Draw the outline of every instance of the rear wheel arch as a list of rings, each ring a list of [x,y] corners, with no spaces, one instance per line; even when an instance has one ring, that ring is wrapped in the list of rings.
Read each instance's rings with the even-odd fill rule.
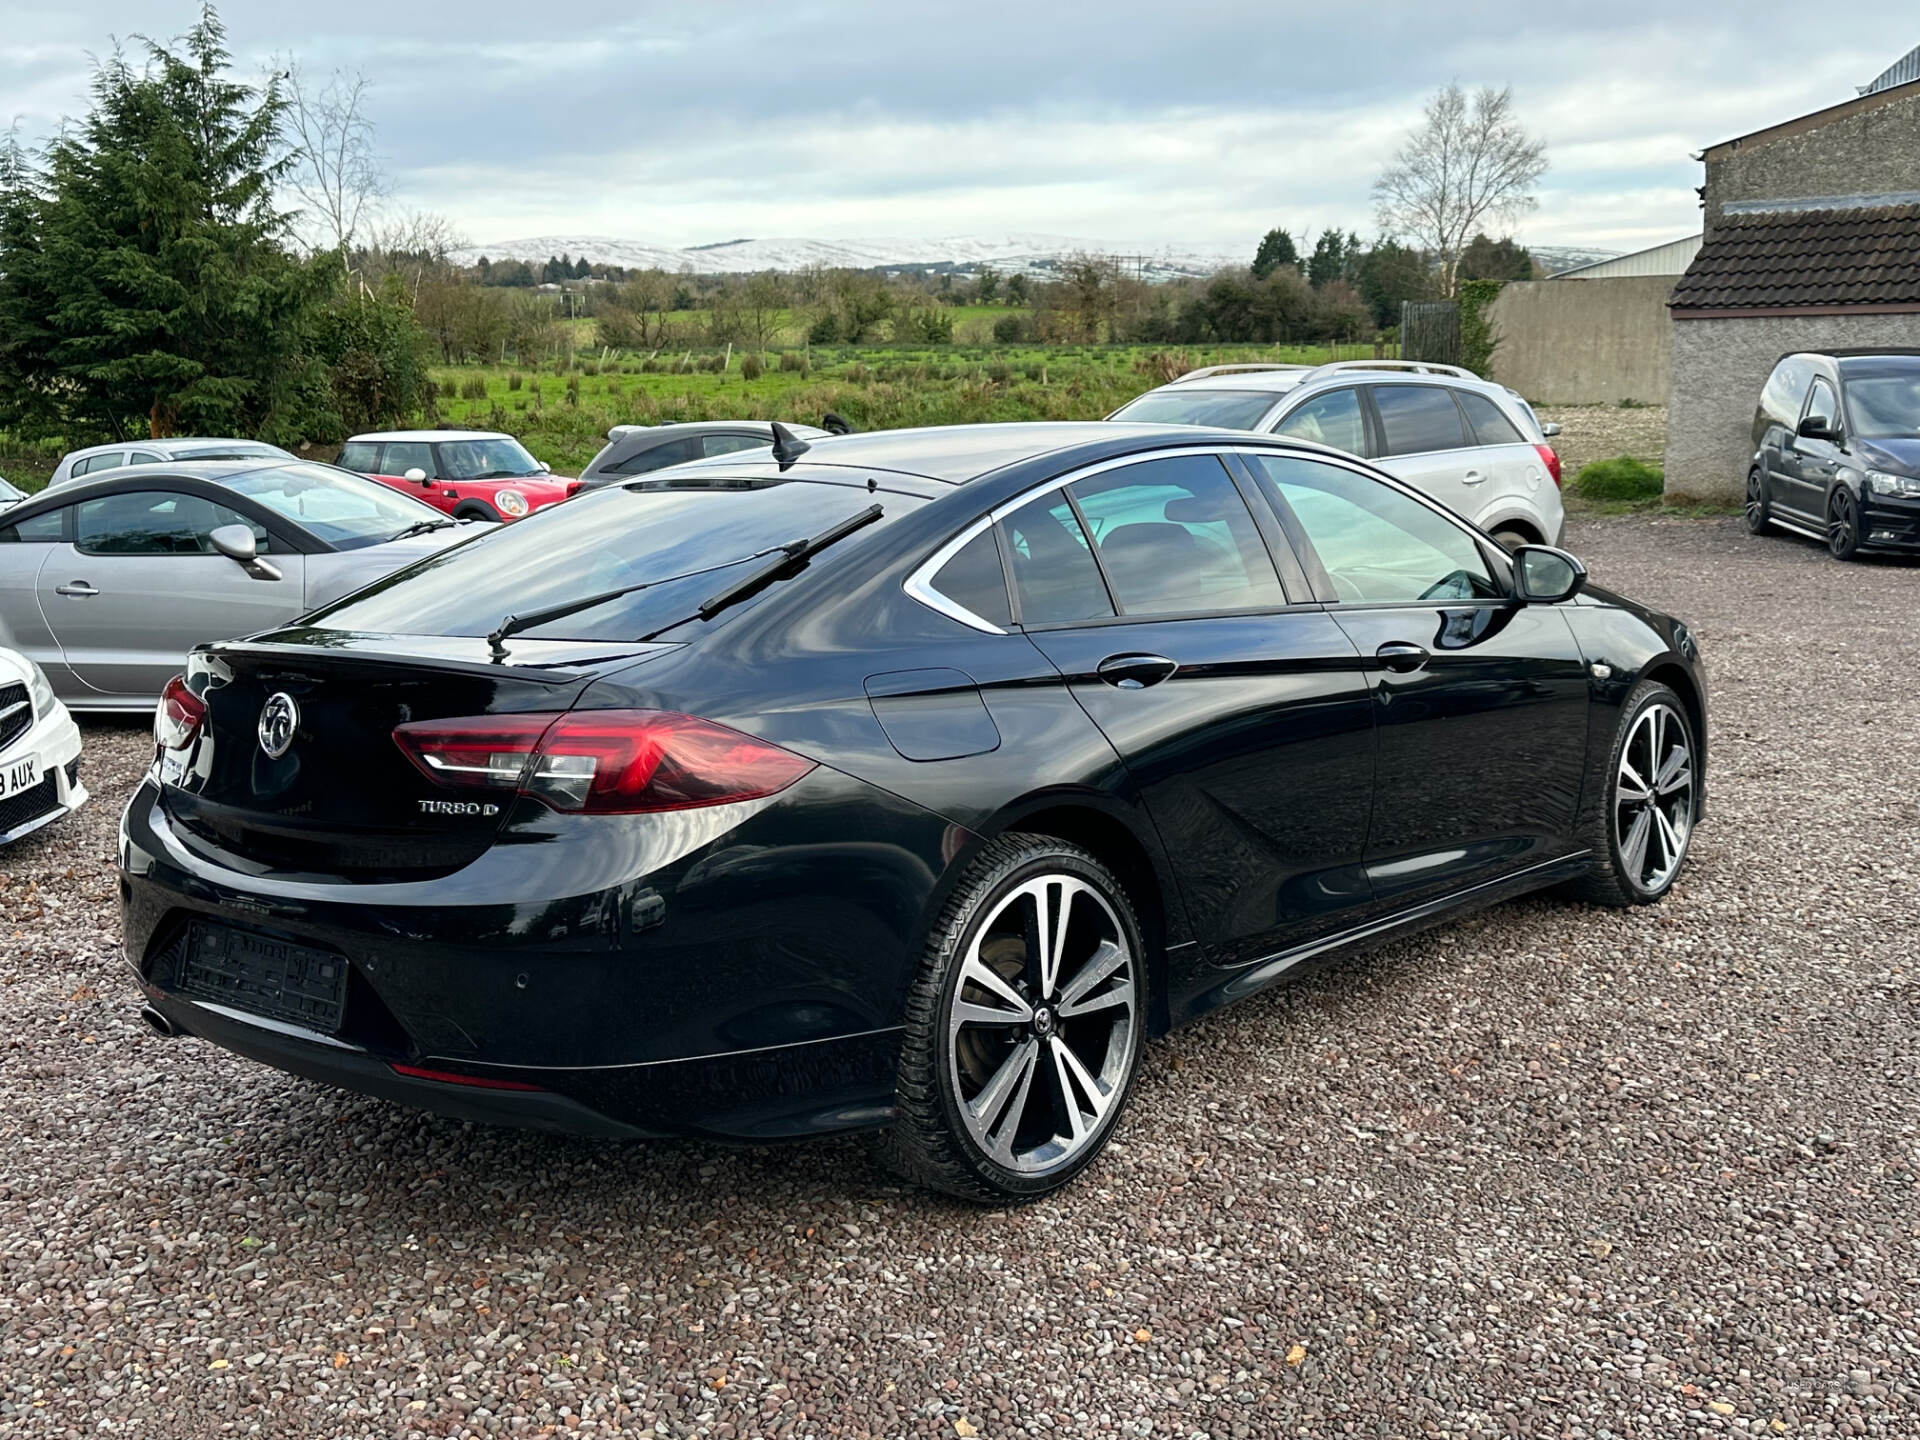
[[[451,514],[456,519],[474,519],[497,523],[502,522],[502,517],[491,505],[479,500],[464,500],[456,504]]]

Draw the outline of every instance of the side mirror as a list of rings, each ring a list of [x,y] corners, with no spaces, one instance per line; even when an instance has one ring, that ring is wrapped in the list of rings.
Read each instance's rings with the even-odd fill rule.
[[[256,539],[251,527],[243,524],[220,526],[209,533],[209,539],[217,551],[241,565],[252,578],[275,581],[282,579],[280,570],[265,560],[258,558]]]
[[[1522,545],[1511,553],[1516,598],[1523,603],[1552,604],[1567,600],[1579,592],[1586,583],[1588,572],[1578,559],[1564,550],[1544,545]]]
[[[1840,438],[1837,432],[1833,429],[1829,417],[1814,414],[1810,414],[1799,424],[1797,433],[1804,438],[1833,442],[1837,442]]]
[[[1562,426],[1556,422],[1544,422],[1541,427],[1543,436],[1550,439],[1562,435]]]
[[[423,484],[427,483],[428,478],[423,468],[413,467],[406,470],[403,475],[404,479],[411,482]]]

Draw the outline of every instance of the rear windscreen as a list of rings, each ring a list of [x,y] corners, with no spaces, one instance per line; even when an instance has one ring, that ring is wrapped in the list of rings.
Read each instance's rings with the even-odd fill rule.
[[[900,494],[873,495],[863,488],[795,481],[757,488],[646,489],[615,486],[589,491],[426,559],[315,617],[319,626],[353,631],[434,635],[487,635],[510,614],[541,610],[607,591],[659,580],[660,584],[522,632],[538,639],[633,640],[689,617],[699,605],[771,558],[757,552],[812,537],[880,502],[885,524],[922,502]]]

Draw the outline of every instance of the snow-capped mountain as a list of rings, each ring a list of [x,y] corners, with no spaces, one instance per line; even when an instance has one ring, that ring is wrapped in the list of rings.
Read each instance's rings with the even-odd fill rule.
[[[667,247],[629,239],[584,235],[549,235],[491,242],[459,251],[455,258],[467,264],[484,255],[493,260],[518,259],[537,264],[560,254],[630,268],[651,268],[709,274],[799,270],[810,267],[915,269],[973,271],[986,264],[1004,274],[1025,273],[1039,279],[1054,275],[1068,258],[1080,253],[1114,257],[1149,281],[1212,273],[1224,265],[1244,263],[1244,256],[1178,247],[1145,248],[1048,234],[1015,234],[995,237],[967,235],[934,239],[874,238],[835,240],[795,237],[739,239],[691,247]]]

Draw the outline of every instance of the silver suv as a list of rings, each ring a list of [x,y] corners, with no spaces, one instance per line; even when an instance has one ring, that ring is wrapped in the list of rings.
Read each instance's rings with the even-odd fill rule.
[[[1511,548],[1523,543],[1561,544],[1564,528],[1559,458],[1548,442],[1559,427],[1542,425],[1522,396],[1459,367],[1412,361],[1358,360],[1311,366],[1261,363],[1222,365],[1195,370],[1128,403],[1108,417],[1112,420],[1203,425],[1273,433],[1320,443],[1362,457],[1438,501]]]

